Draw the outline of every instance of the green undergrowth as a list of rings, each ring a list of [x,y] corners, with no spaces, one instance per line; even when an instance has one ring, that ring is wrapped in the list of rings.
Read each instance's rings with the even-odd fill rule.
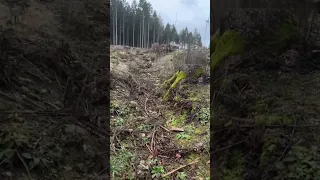
[[[207,126],[196,126],[193,124],[188,124],[190,125],[186,125],[182,128],[184,128],[184,132],[179,132],[181,133],[176,134],[175,138],[177,145],[181,147],[181,148],[185,148],[187,149],[192,148],[195,144],[200,143],[204,143],[204,142],[208,143],[210,142],[205,142],[209,140],[209,127]]]
[[[244,180],[243,175],[245,171],[245,164],[248,162],[246,162],[244,154],[242,152],[235,150],[236,151],[232,151],[226,162],[225,167],[227,168],[222,169],[222,171],[220,173],[221,178],[225,180]]]
[[[193,78],[197,78],[203,75],[205,75],[205,69],[202,67],[200,67],[196,69],[193,75]]]
[[[112,102],[111,100],[110,106],[111,122],[110,122],[112,127],[132,127],[130,128],[137,126],[137,124],[135,121],[136,118],[137,120],[137,117],[140,117],[142,113],[140,108],[137,103],[138,102],[132,101],[127,102],[123,101],[113,100]]]
[[[115,179],[120,178],[125,176],[130,179],[134,179],[133,168],[132,170],[132,165],[134,162],[136,157],[134,153],[130,152],[130,150],[123,148],[125,149],[118,150],[116,154],[111,155],[110,160],[111,169],[110,167],[111,175],[112,179]]]
[[[134,151],[131,150],[136,146],[132,143],[136,141],[129,137],[118,137],[117,146],[120,146],[116,150],[111,152],[110,161],[111,168],[110,170],[112,179],[117,179],[121,178],[125,176],[129,179],[134,179],[134,170],[132,167],[138,157]],[[135,117],[139,114],[139,110],[137,102],[132,101],[128,102],[124,102],[119,100],[113,100],[110,104],[111,123],[111,128],[124,128],[126,127],[131,128],[137,126],[138,129],[143,130],[148,130],[152,129],[147,124],[141,123],[143,124],[138,124],[134,121]],[[148,139],[142,139],[137,140],[143,143],[148,141]]]
[[[201,143],[201,142],[209,144],[209,130],[210,132],[209,123],[210,118],[209,113],[209,108],[203,108],[200,112],[196,114],[195,121],[198,121],[196,122],[192,122],[186,123],[187,117],[188,117],[186,113],[180,114],[177,115],[173,112],[168,113],[166,117],[169,118],[168,124],[170,127],[181,128],[185,131],[178,133],[176,133],[174,138],[177,145],[181,147],[182,148],[191,148],[195,145],[193,144]]]
[[[179,148],[184,149],[188,149],[192,150],[199,146],[199,152],[195,152],[187,156],[187,162],[192,162],[198,160],[195,167],[195,174],[190,175],[188,171],[184,174],[188,177],[196,177],[196,179],[210,179],[210,166],[206,162],[210,159],[209,156],[210,128],[210,114],[209,101],[204,100],[209,98],[209,96],[204,97],[203,94],[197,93],[203,91],[205,96],[205,92],[209,93],[209,87],[202,87],[197,89],[189,84],[183,92],[188,95],[188,99],[183,99],[180,97],[175,97],[174,99],[176,102],[187,101],[192,104],[192,110],[182,110],[181,112],[177,111],[168,110],[166,114],[165,113],[165,118],[168,123],[169,128],[179,128],[183,129],[183,132],[177,132],[172,135],[173,141],[175,145]]]
[[[240,138],[244,140],[248,139],[256,138],[256,140],[250,143],[249,148],[243,149],[243,146],[236,146],[231,148],[224,152],[221,152],[221,156],[226,156],[227,159],[221,159],[221,179],[240,179],[246,175],[253,178],[252,167],[260,168],[262,172],[267,172],[271,179],[317,179],[319,175],[320,159],[317,145],[318,141],[319,133],[317,128],[301,127],[304,125],[310,124],[314,125],[319,124],[320,112],[320,96],[318,89],[320,88],[319,71],[306,74],[300,74],[296,72],[281,72],[267,69],[262,71],[257,72],[245,70],[242,72],[247,78],[244,85],[240,78],[236,79],[230,74],[226,75],[226,85],[223,91],[226,95],[238,100],[240,104],[238,108],[244,111],[244,115],[240,116],[232,114],[224,100],[218,101],[213,108],[213,116],[224,120],[225,125],[234,117],[245,121],[235,122],[241,126],[249,125],[239,131],[246,133],[241,137],[232,136],[232,138]],[[240,88],[245,87],[240,93],[235,89],[233,84],[237,85],[242,84]],[[291,135],[296,123],[297,125],[291,140]],[[300,139],[306,139],[304,143],[298,143]],[[222,147],[227,147],[229,143],[223,143]],[[254,143],[255,150],[250,146]],[[273,167],[271,173],[267,170]],[[232,158],[233,165],[229,165]],[[257,161],[252,162],[252,158]],[[253,163],[248,167],[249,163]]]
[[[175,115],[173,114],[175,113],[171,112],[169,113],[168,114],[169,119],[170,117],[169,124],[169,125],[174,127],[178,127],[180,126],[180,127],[184,125],[186,120],[187,115],[188,114],[184,113],[181,115]]]
[[[262,152],[260,156],[260,162],[259,166],[261,167],[265,167],[271,163],[276,160],[276,158],[278,157],[274,156],[280,150],[279,148],[279,144],[281,147],[281,140],[279,136],[270,134],[272,135],[264,135],[262,140],[263,142],[262,148]]]
[[[294,122],[294,120],[289,117],[285,116],[286,115],[274,114],[261,114],[263,115],[259,115],[255,116],[255,123],[261,125],[292,125]]]
[[[289,16],[286,20],[276,31],[273,37],[269,43],[269,45],[272,45],[274,49],[280,50],[284,48],[285,48],[292,42],[296,40],[300,37],[299,28],[295,19],[293,16]]]
[[[211,56],[211,70],[214,70],[216,67],[225,57],[243,52],[245,46],[245,42],[244,41],[240,36],[238,32],[234,31],[226,31],[220,36],[218,36],[218,35],[211,40],[212,44],[214,44],[214,48],[213,52]]]
[[[313,146],[310,148],[302,147],[304,146],[295,145],[281,161],[276,164],[276,168],[278,173],[276,177],[275,178],[276,180],[285,179],[299,180],[302,179],[308,180],[319,179],[320,175],[320,157],[317,146]]]

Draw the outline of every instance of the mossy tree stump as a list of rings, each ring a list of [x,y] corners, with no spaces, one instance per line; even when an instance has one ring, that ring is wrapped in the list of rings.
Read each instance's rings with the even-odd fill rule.
[[[245,42],[242,38],[238,32],[229,30],[225,32],[222,35],[216,34],[211,38],[210,47],[211,54],[210,63],[210,76],[211,82],[216,79],[223,74],[224,67],[224,63],[228,63],[226,62],[222,63],[226,58],[233,55],[240,54],[243,52],[245,46]],[[220,87],[220,83],[216,82],[217,83],[211,83],[211,87],[210,89],[211,93],[210,98],[214,101],[215,97],[212,96],[215,94],[215,91],[219,91]],[[213,121],[212,124],[214,126],[218,126],[223,124],[223,122],[215,121]]]
[[[164,82],[163,87],[166,89],[168,89],[164,96],[163,95],[163,100],[166,101],[169,99],[169,96],[172,90],[177,88],[178,83],[187,78],[187,74],[183,71],[179,71],[177,72],[169,79],[165,81]]]

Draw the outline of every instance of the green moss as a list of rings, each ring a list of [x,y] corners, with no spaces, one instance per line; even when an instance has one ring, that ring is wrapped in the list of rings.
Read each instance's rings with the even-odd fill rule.
[[[280,124],[286,125],[290,125],[294,122],[288,117],[283,115],[273,114],[270,114],[266,115],[261,115],[255,116],[255,122],[256,124],[265,125],[282,125]]]
[[[194,98],[190,98],[188,99],[192,102],[196,102],[201,101],[201,99],[197,97],[192,97]]]
[[[175,73],[171,78],[165,81],[164,81],[163,86],[165,89],[168,85],[169,84],[170,84],[176,79],[177,75],[177,73]]]
[[[257,114],[261,114],[266,112],[268,108],[268,104],[263,100],[258,100],[260,101],[257,101],[255,105],[249,108],[250,111],[252,111]]]
[[[178,95],[174,97],[175,102],[176,101],[180,101],[181,99],[182,98]]]
[[[179,82],[187,77],[186,73],[182,71],[178,71],[180,72],[177,72],[176,78],[172,85],[171,86],[172,90],[173,88],[174,90]]]
[[[187,116],[185,112],[183,115],[177,116],[172,115],[172,117],[171,117],[169,125],[175,127],[179,127],[183,126],[186,119],[186,115]]]
[[[164,101],[167,101],[169,97],[171,90],[172,89],[168,89],[163,98]]]
[[[119,108],[120,106],[118,101],[114,100],[113,99],[110,103],[110,107],[113,108]]]
[[[209,47],[210,51],[210,54],[213,54],[215,50],[216,46],[220,36],[220,31],[217,31],[212,37],[211,35]]]
[[[193,92],[190,92],[189,94],[189,98],[188,99],[192,102],[200,101],[201,100],[198,96],[197,98],[197,94]]]
[[[201,68],[197,68],[194,74],[194,77],[197,78],[205,74],[205,71],[203,67],[199,67]]]
[[[213,53],[211,56],[211,70],[213,70],[217,65],[222,60],[226,57],[230,55],[234,55],[235,54],[240,53],[244,50],[244,46],[245,44],[243,40],[240,36],[238,32],[232,31],[226,31],[221,37],[217,37],[212,40],[213,43],[214,41],[216,45]]]
[[[203,133],[202,132],[200,128],[196,128],[194,132],[195,132],[195,134],[199,135],[199,134]]]
[[[167,88],[169,84],[171,84],[169,89],[168,89],[163,98],[164,101],[167,101],[169,97],[171,90],[176,88],[178,83],[182,80],[186,78],[187,77],[186,73],[182,71],[179,71],[175,73],[170,79],[165,81],[163,85],[165,89],[166,88]]]

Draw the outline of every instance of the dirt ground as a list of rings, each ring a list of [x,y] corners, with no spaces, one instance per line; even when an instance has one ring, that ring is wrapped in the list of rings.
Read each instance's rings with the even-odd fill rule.
[[[111,46],[111,129],[112,133],[111,142],[111,171],[112,179],[159,179],[163,178],[176,179],[210,179],[209,163],[209,84],[203,85],[187,84],[183,91],[186,95],[185,100],[192,102],[193,106],[199,108],[199,111],[190,114],[186,113],[186,107],[170,102],[166,102],[162,99],[165,92],[163,88],[163,82],[171,77],[174,73],[173,63],[180,60],[175,58],[175,52],[162,56],[158,56],[152,53],[145,52],[145,49],[137,49],[125,50],[121,47]]]

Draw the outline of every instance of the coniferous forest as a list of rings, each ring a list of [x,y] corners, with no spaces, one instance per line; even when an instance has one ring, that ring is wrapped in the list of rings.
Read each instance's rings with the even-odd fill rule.
[[[180,44],[184,46],[188,44],[193,45],[202,46],[201,36],[197,29],[190,30],[186,27],[178,32],[174,24],[167,23],[165,24],[160,16],[150,3],[145,0],[134,1],[130,4],[124,0],[111,0],[110,28],[111,40],[111,44],[116,45],[122,45],[145,48],[149,48],[154,43],[167,44],[171,42],[175,42],[176,44]]]

